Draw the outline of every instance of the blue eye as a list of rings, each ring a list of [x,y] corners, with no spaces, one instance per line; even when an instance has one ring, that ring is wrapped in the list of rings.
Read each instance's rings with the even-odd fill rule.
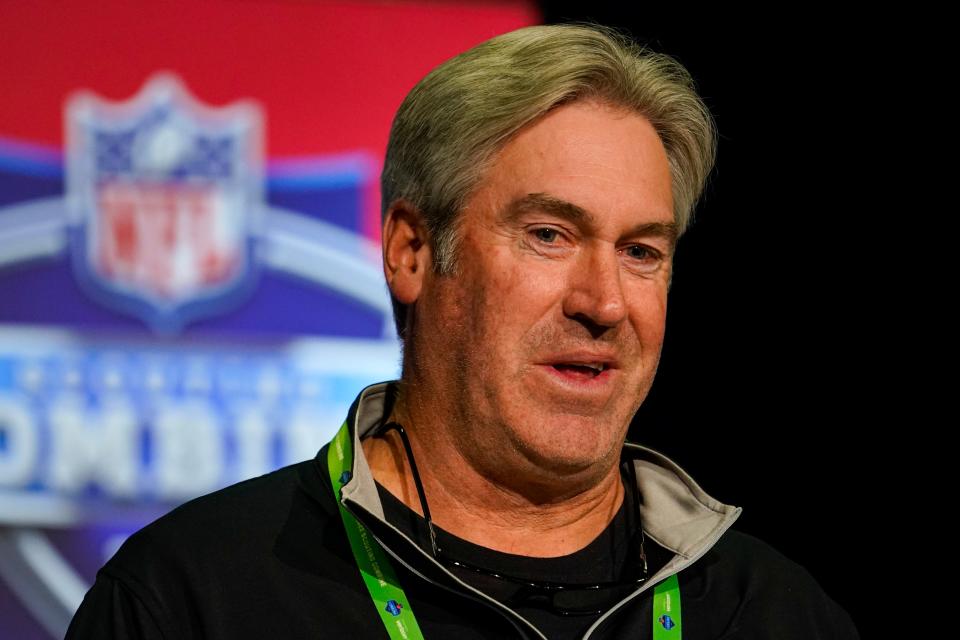
[[[628,247],[626,251],[629,256],[634,259],[640,260],[656,258],[656,254],[650,248],[640,245],[633,245]]]
[[[637,272],[642,273],[651,273],[658,270],[664,262],[664,255],[656,249],[643,245],[630,245],[620,250],[620,253],[625,256],[629,260],[628,267]]]
[[[542,242],[547,243],[554,243],[559,237],[559,233],[556,229],[548,228],[539,228],[533,231],[536,238]]]

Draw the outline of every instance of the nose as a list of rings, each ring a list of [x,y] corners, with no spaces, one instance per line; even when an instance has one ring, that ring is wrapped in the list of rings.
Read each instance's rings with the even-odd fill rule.
[[[626,304],[621,279],[620,261],[616,251],[607,245],[584,252],[580,261],[571,267],[573,272],[570,276],[568,291],[564,299],[563,311],[566,316],[583,321],[600,328],[612,328],[623,322],[626,316]]]

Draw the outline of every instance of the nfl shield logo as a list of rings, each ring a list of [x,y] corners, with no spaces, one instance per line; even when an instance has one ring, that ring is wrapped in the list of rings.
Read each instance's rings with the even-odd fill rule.
[[[252,103],[238,103],[222,108],[211,108],[198,103],[175,77],[161,74],[150,81],[138,95],[126,102],[112,103],[90,94],[75,95],[67,103],[67,192],[75,273],[86,290],[98,300],[121,311],[137,315],[158,331],[176,331],[191,319],[224,311],[251,291],[255,282],[255,247],[263,198],[262,119],[258,108]]]

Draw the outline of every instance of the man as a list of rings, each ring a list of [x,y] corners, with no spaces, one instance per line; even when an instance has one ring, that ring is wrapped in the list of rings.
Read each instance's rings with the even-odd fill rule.
[[[132,537],[102,571],[71,626],[71,637],[218,638],[307,637],[543,638],[725,637],[856,638],[852,623],[806,572],[762,543],[729,529],[741,510],[715,501],[671,461],[648,449],[624,443],[628,425],[652,384],[662,344],[673,251],[713,163],[713,124],[684,69],[667,57],[642,51],[602,29],[581,26],[532,27],[495,38],[438,67],[410,92],[394,121],[383,177],[383,258],[404,349],[402,380],[364,389],[337,437],[313,459],[186,504]]]

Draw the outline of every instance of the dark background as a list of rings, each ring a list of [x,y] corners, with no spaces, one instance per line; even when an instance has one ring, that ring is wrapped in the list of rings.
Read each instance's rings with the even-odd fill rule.
[[[896,360],[903,347],[897,327],[886,324],[910,295],[894,283],[887,269],[898,254],[908,263],[907,240],[878,242],[877,233],[889,220],[888,185],[874,172],[894,128],[876,115],[878,105],[865,98],[874,68],[884,63],[879,51],[867,42],[863,22],[827,13],[722,15],[658,15],[635,8],[585,8],[587,3],[542,2],[546,22],[591,21],[621,28],[639,41],[679,59],[691,71],[720,131],[718,162],[692,228],[679,244],[671,293],[666,343],[657,381],[631,428],[631,439],[663,451],[687,469],[713,497],[745,508],[736,528],[760,537],[809,570],[831,596],[850,613],[864,638],[875,635],[867,591],[882,585],[880,566],[895,572],[901,558],[892,552],[896,533],[879,497],[889,489],[875,446],[889,427],[898,425]]]

